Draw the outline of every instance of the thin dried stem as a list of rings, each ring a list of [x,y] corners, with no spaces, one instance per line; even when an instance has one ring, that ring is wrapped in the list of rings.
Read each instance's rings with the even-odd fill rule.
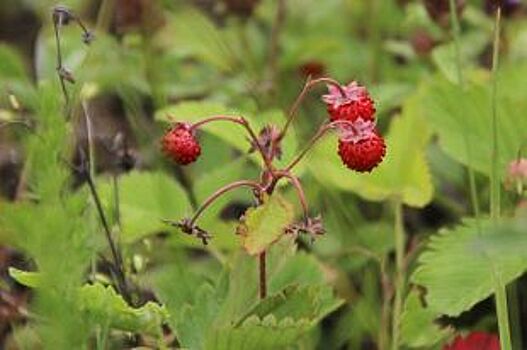
[[[291,161],[289,165],[287,165],[283,171],[288,172],[302,160],[302,159],[314,145],[319,139],[325,135],[325,133],[343,124],[347,126],[353,127],[352,123],[348,121],[342,120],[338,120],[330,123],[326,123],[321,126],[313,137],[309,141],[304,149]]]

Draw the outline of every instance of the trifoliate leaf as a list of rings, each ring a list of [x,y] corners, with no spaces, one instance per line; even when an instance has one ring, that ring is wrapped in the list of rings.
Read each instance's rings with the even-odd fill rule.
[[[242,244],[246,251],[251,255],[257,255],[268,249],[270,245],[278,240],[284,233],[286,226],[292,222],[294,214],[292,205],[284,199],[279,194],[275,194],[265,198],[263,204],[255,208],[251,208],[247,210],[242,221],[238,227],[237,232],[242,238]]]

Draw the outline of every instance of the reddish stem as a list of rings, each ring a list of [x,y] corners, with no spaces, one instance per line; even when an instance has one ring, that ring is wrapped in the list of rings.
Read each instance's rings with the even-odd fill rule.
[[[259,282],[260,280],[259,287],[259,293],[260,299],[265,299],[267,294],[266,272],[266,251],[264,251],[259,254]]]
[[[293,104],[288,114],[288,118],[285,125],[278,138],[279,141],[284,137],[294,118],[302,102],[305,98],[310,89],[320,83],[324,83],[335,86],[340,92],[343,97],[347,96],[346,95],[345,91],[339,83],[333,79],[324,77],[313,80],[309,76],[301,92]]]
[[[244,127],[248,133],[252,142],[253,142],[261,155],[267,169],[272,173],[274,168],[270,159],[260,144],[257,137],[255,132],[251,127],[249,123],[244,117],[240,117],[223,115],[218,115],[206,118],[195,123],[191,127],[191,129],[196,129],[208,123],[216,121],[227,121],[235,123]]]
[[[232,190],[237,188],[246,186],[247,187],[251,187],[259,191],[263,190],[260,184],[254,181],[250,180],[241,180],[229,184],[220,188],[206,199],[202,204],[196,211],[189,223],[193,226],[195,222],[207,207],[211,205],[215,200],[225,193]]]
[[[306,197],[302,186],[298,177],[293,175],[290,173],[286,171],[280,171],[276,173],[278,174],[276,175],[281,176],[288,178],[288,179],[296,190],[298,198],[303,210],[304,220],[307,225],[308,221],[308,207]]]
[[[326,123],[321,126],[318,130],[316,134],[310,139],[307,145],[291,162],[288,166],[286,166],[283,172],[290,172],[291,169],[298,164],[307,153],[322,136],[328,131],[337,127],[341,124],[349,125],[353,126],[351,122],[344,120],[337,120],[330,123]]]

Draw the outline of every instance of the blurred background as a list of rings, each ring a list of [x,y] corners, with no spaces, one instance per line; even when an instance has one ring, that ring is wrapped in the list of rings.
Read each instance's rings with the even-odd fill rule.
[[[233,180],[258,177],[258,168],[234,128],[225,125],[199,134],[204,154],[197,163],[184,169],[167,161],[160,151],[159,139],[173,119],[194,121],[209,114],[232,113],[244,115],[259,129],[269,123],[281,124],[307,78],[329,76],[345,84],[355,80],[368,87],[376,103],[379,129],[389,137],[388,158],[395,157],[369,181],[350,172],[328,157],[335,147],[323,142],[296,171],[305,187],[312,214],[322,213],[328,233],[314,244],[302,239],[299,247],[320,260],[328,281],[347,303],[321,322],[299,349],[380,349],[386,302],[392,291],[387,281],[394,251],[392,199],[396,188],[404,199],[404,227],[407,234],[407,258],[411,263],[430,234],[473,213],[469,191],[467,164],[476,169],[475,179],[482,205],[488,202],[489,193],[483,160],[467,161],[455,139],[465,128],[454,129],[440,118],[447,111],[460,120],[480,113],[458,104],[456,93],[445,92],[444,85],[428,89],[427,83],[439,81],[454,82],[458,79],[448,1],[434,0],[175,0],[63,0],[1,0],[0,11],[0,207],[31,198],[31,185],[24,173],[26,132],[40,120],[35,111],[40,102],[35,87],[43,82],[53,84],[57,101],[64,101],[57,73],[57,37],[61,47],[60,59],[75,83],[65,82],[71,96],[81,96],[92,118],[94,165],[104,203],[110,207],[112,178],[121,181],[121,240],[128,269],[142,289],[141,300],[156,300],[145,279],[154,268],[178,260],[190,264],[197,275],[218,275],[222,258],[237,249],[236,222],[252,203],[250,195],[241,191],[223,198],[204,215],[201,224],[216,234],[210,248],[205,249],[195,240],[165,226],[159,218],[181,219],[217,188]],[[461,58],[466,80],[487,86],[492,59],[494,0],[455,0],[460,25]],[[7,268],[34,269],[32,260],[6,232],[0,235],[0,346],[16,348],[13,331],[26,325],[32,292],[11,278]],[[527,7],[521,0],[504,1],[500,55],[505,91],[525,105],[525,94],[521,89],[527,55]],[[326,91],[323,86],[312,91],[302,105],[292,133],[284,145],[284,165],[328,117],[320,96]],[[485,300],[458,318],[440,320],[456,329],[474,328],[497,332],[492,301]],[[89,150],[87,129],[80,108],[73,108],[71,153],[61,155],[77,166]],[[67,6],[96,37],[88,45],[83,42],[83,31],[72,20],[55,36],[52,13],[56,5]],[[504,196],[505,211],[514,212],[519,197],[513,194]],[[81,188],[87,179],[72,170],[71,189]],[[475,133],[469,140],[476,152],[488,142]],[[511,144],[501,165],[513,159],[519,150]],[[283,188],[284,195],[294,204],[294,190]],[[414,122],[395,124],[401,115]]]

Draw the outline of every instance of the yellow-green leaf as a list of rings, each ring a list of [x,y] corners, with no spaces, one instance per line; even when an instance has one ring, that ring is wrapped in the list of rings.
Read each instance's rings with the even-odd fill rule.
[[[283,234],[284,228],[293,221],[293,206],[278,194],[273,195],[265,198],[263,204],[255,208],[248,209],[241,224],[239,226],[237,232],[242,236],[242,245],[250,255],[256,255],[266,250],[270,245],[278,240]]]

